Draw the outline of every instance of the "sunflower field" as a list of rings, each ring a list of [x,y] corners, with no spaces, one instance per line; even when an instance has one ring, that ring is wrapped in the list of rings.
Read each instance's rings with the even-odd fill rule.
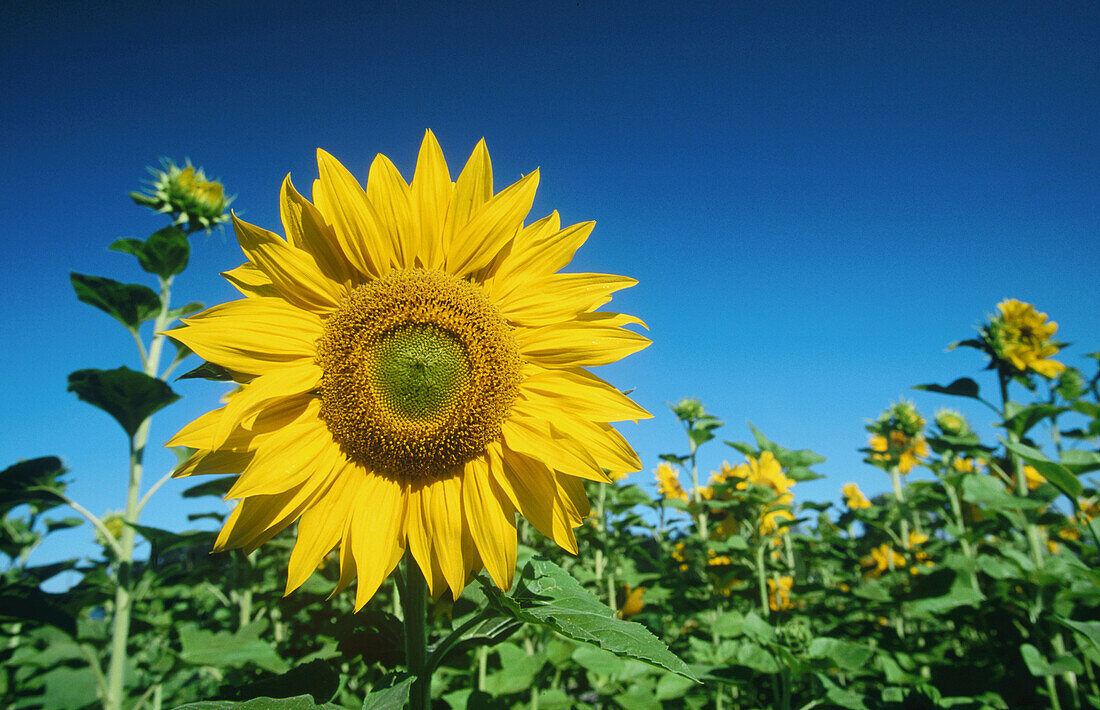
[[[130,466],[119,513],[98,517],[65,492],[72,474],[53,456],[13,462],[0,473],[0,695],[4,708],[64,710],[387,708],[691,709],[1100,708],[1100,493],[1089,475],[1100,469],[1100,352],[1085,369],[1067,366],[1055,323],[1029,303],[1006,298],[973,335],[952,346],[979,350],[989,362],[985,371],[915,388],[942,395],[945,407],[927,416],[903,398],[866,423],[865,463],[880,470],[891,491],[868,498],[855,483],[836,481],[842,504],[805,500],[798,484],[820,478],[812,442],[774,441],[760,430],[732,431],[699,400],[685,399],[654,415],[683,430],[683,448],[643,462],[611,423],[652,416],[588,368],[624,358],[648,345],[638,318],[601,309],[634,280],[623,276],[560,273],[591,232],[591,223],[562,227],[556,214],[528,223],[538,172],[496,192],[484,142],[455,177],[429,131],[410,182],[380,155],[363,186],[328,153],[319,152],[319,177],[308,200],[287,179],[280,194],[281,234],[231,218],[247,263],[225,274],[243,298],[213,307],[171,303],[174,280],[188,265],[189,236],[229,222],[229,196],[199,168],[165,162],[134,201],[169,222],[146,239],[120,239],[110,249],[132,255],[156,288],[73,272],[76,298],[119,321],[136,341],[140,368],[74,371],[68,389],[117,421],[128,437]],[[220,530],[164,530],[141,518],[142,508],[171,479],[141,481],[151,419],[178,399],[170,384],[180,376],[221,382],[225,403],[173,436],[183,497],[205,501]],[[48,535],[81,525],[96,537],[98,556],[43,564],[34,553]],[[972,422],[948,406],[962,397],[984,405],[988,419]],[[63,592],[46,584],[63,572],[79,581]],[[699,451],[725,464],[701,470]]]

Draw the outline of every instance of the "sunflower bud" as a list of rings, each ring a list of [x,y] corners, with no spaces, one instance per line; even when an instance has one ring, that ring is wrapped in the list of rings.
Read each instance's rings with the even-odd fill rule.
[[[174,225],[187,225],[193,230],[204,228],[209,231],[212,227],[228,220],[226,210],[235,197],[226,197],[222,183],[207,179],[202,169],[192,166],[189,160],[182,169],[169,159],[162,159],[162,171],[149,167],[153,177],[147,193],[131,192],[130,196],[137,204],[149,207],[160,213],[172,215]]]
[[[942,433],[949,436],[962,436],[970,433],[971,429],[965,417],[959,411],[944,408],[937,411],[935,418],[935,423]]]

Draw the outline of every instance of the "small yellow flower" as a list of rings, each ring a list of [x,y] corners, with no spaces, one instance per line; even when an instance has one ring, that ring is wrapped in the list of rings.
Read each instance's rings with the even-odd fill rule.
[[[871,550],[870,554],[861,559],[861,565],[872,568],[864,572],[868,577],[879,577],[885,572],[905,566],[905,558],[894,550],[889,543],[884,543]]]
[[[655,471],[658,487],[658,492],[662,497],[670,499],[678,499],[687,502],[688,498],[687,493],[680,482],[678,472],[667,462],[660,463]]]
[[[1023,469],[1026,481],[1027,488],[1030,490],[1035,490],[1046,482],[1046,479],[1033,467],[1029,465],[1025,465]]]
[[[979,473],[985,469],[985,464],[984,460],[976,458],[969,458],[958,456],[951,460],[952,467],[957,471],[961,473],[966,473],[970,472]]]
[[[870,508],[872,504],[861,491],[856,483],[847,483],[842,488],[842,493],[846,499],[846,504],[850,509],[855,510]]]
[[[982,335],[993,356],[1000,365],[1008,367],[1015,372],[1024,373],[1030,370],[1049,378],[1058,377],[1065,369],[1065,365],[1050,358],[1059,352],[1061,346],[1052,340],[1058,327],[1056,322],[1048,321],[1047,314],[1038,312],[1033,305],[1014,299],[1006,299],[997,305],[998,314],[991,318],[989,325],[982,330]]]
[[[1073,541],[1080,540],[1081,536],[1079,529],[1072,527],[1064,527],[1057,532],[1057,536],[1065,540],[1071,540]]]
[[[781,611],[793,608],[790,596],[790,591],[793,586],[793,578],[789,576],[782,576],[777,580],[770,578],[767,580],[767,584],[769,593],[769,608],[773,611]]]
[[[632,589],[628,584],[624,584],[622,590],[623,600],[618,611],[618,616],[624,619],[628,619],[641,611],[645,607],[644,598],[645,588],[639,587]]]
[[[628,474],[620,470],[609,472],[608,476],[612,482],[618,482],[623,480],[627,478]]]
[[[688,571],[689,567],[686,557],[686,544],[683,542],[678,542],[675,545],[671,554],[673,560],[680,563],[678,566],[679,571],[684,572]]]

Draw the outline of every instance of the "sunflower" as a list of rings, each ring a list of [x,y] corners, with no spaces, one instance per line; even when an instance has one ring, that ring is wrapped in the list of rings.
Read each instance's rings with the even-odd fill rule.
[[[678,499],[687,502],[689,498],[687,492],[683,487],[679,479],[679,475],[676,469],[666,462],[661,462],[654,471],[658,487],[658,493],[661,497],[671,499]]]
[[[1031,304],[1014,299],[1007,299],[997,304],[999,314],[991,319],[989,325],[982,331],[984,338],[996,359],[1013,371],[1021,373],[1031,370],[1049,378],[1056,377],[1066,369],[1065,364],[1049,358],[1059,352],[1061,344],[1052,340],[1058,328],[1057,322],[1049,321],[1047,314],[1040,312]]]
[[[865,496],[856,483],[847,483],[842,487],[841,492],[845,497],[847,506],[853,510],[864,509],[872,507],[872,503]]]
[[[422,142],[412,182],[406,182],[388,159],[380,155],[372,163],[365,190],[334,157],[318,149],[319,174],[310,203],[286,177],[279,201],[286,239],[233,217],[236,233],[248,262],[224,275],[245,297],[208,309],[166,334],[232,375],[242,387],[221,407],[185,426],[168,444],[197,449],[175,475],[240,473],[226,498],[238,500],[214,547],[253,550],[297,520],[297,539],[290,559],[286,592],[299,588],[329,552],[338,548],[340,591],[357,580],[355,608],[363,607],[407,552],[423,573],[432,596],[462,591],[471,573],[485,567],[495,584],[506,591],[512,584],[517,550],[516,511],[564,549],[578,553],[573,531],[590,511],[583,484],[642,469],[636,453],[609,423],[651,416],[611,385],[583,368],[614,362],[649,345],[648,339],[622,326],[643,323],[635,317],[596,310],[634,279],[601,274],[559,273],[591,233],[592,222],[561,228],[556,212],[524,227],[539,179],[537,170],[495,194],[488,152],[482,140],[453,183],[440,147],[430,130]]]

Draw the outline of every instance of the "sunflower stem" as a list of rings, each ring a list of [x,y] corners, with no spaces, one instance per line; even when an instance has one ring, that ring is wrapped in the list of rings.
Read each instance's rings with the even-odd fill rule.
[[[427,663],[427,633],[426,628],[427,602],[427,591],[425,579],[416,561],[407,552],[405,561],[406,576],[402,601],[404,617],[406,660],[408,672],[416,678],[411,688],[408,707],[412,710],[429,710],[431,699],[431,669]]]

